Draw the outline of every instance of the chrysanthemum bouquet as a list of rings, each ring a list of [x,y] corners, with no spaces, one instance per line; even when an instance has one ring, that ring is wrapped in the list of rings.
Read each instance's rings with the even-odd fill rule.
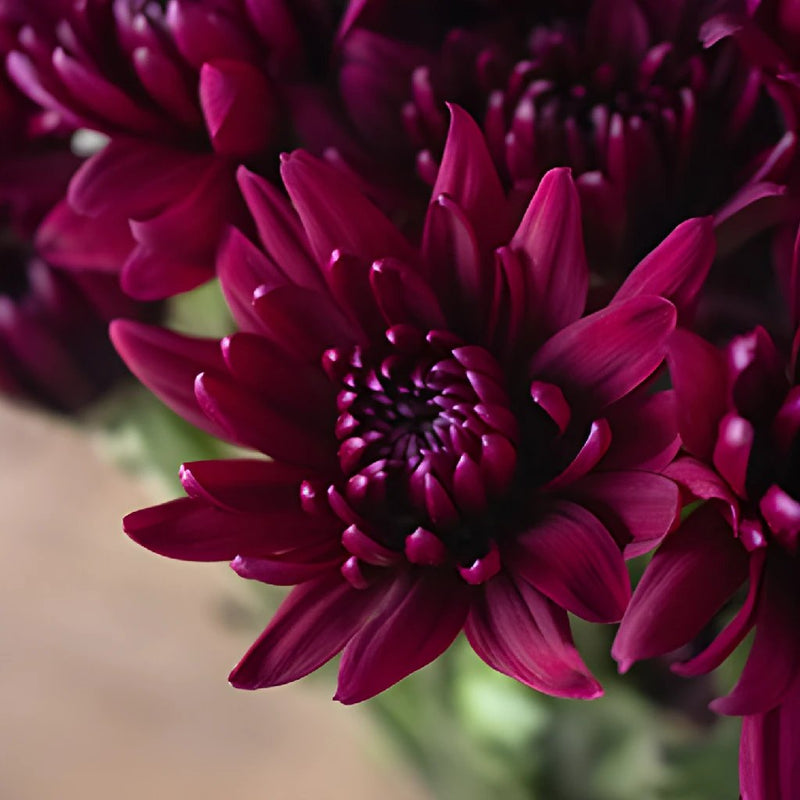
[[[123,528],[133,540],[164,557],[227,562],[244,579],[293,588],[228,678],[236,688],[257,689],[299,680],[341,654],[335,700],[372,703],[443,798],[733,798],[736,792],[732,729],[716,715],[740,717],[739,791],[743,800],[800,799],[800,263],[800,4],[792,0],[167,0],[6,0],[1,3],[0,150],[0,388],[11,397],[79,417],[130,372],[198,432],[178,472],[185,496],[127,515]],[[146,456],[162,465],[168,445],[150,441]],[[117,415],[138,422],[116,388]]]

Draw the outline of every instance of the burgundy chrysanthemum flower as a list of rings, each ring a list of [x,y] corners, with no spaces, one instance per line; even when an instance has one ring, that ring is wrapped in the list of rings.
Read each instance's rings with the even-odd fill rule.
[[[245,218],[234,180],[235,165],[241,162],[271,170],[286,131],[286,108],[276,80],[294,80],[311,70],[313,58],[304,48],[304,35],[317,37],[316,50],[324,49],[319,31],[334,22],[328,4],[269,2],[237,0],[171,0],[167,4],[137,0],[90,0],[61,7],[55,23],[32,8],[8,59],[9,74],[30,98],[74,127],[86,127],[111,136],[111,142],[84,165],[70,186],[70,201],[75,210],[92,218],[113,211],[130,219],[136,246],[122,266],[121,280],[126,292],[141,299],[157,299],[189,289],[212,277],[215,251],[225,223]],[[63,258],[81,259],[72,249]],[[68,226],[60,238],[73,239]]]
[[[180,470],[188,497],[133,513],[124,520],[128,535],[157,553],[188,560],[231,560],[239,575],[275,584],[299,584],[230,677],[234,685],[250,689],[284,683],[306,675],[343,650],[337,698],[346,704],[369,698],[437,657],[463,628],[474,650],[492,667],[549,694],[589,698],[601,692],[572,644],[566,611],[599,623],[619,619],[630,590],[623,555],[650,549],[672,527],[679,509],[677,486],[659,473],[673,458],[677,445],[671,392],[649,393],[643,385],[662,362],[664,344],[676,324],[676,307],[686,314],[713,258],[714,243],[708,218],[686,221],[640,264],[608,307],[583,317],[588,285],[577,193],[568,169],[547,172],[517,227],[478,126],[456,106],[419,250],[339,172],[302,151],[285,157],[281,172],[295,211],[270,184],[242,168],[239,182],[259,232],[260,247],[232,228],[220,253],[219,278],[241,331],[217,343],[126,322],[114,324],[111,338],[135,374],[188,420],[273,459],[191,463]]]
[[[664,654],[688,643],[706,629],[722,606],[747,582],[749,587],[739,612],[702,652],[673,668],[682,675],[698,675],[716,668],[755,626],[755,640],[739,682],[730,694],[713,702],[711,708],[720,713],[744,716],[740,761],[740,781],[744,800],[791,800],[800,795],[800,778],[796,758],[800,741],[800,493],[800,388],[797,384],[796,364],[800,333],[795,337],[789,368],[763,328],[737,338],[722,352],[693,334],[680,330],[673,335],[668,356],[678,403],[678,421],[686,455],[667,470],[693,498],[708,501],[664,541],[645,572],[623,620],[612,651],[624,670],[635,659]]]
[[[763,87],[759,71],[740,58],[730,42],[704,51],[698,37],[701,25],[711,12],[737,5],[730,2],[661,3],[648,0],[589,0],[573,3],[441,3],[433,14],[426,3],[394,3],[383,0],[352,0],[340,33],[340,88],[343,101],[368,149],[385,160],[387,153],[417,153],[417,171],[433,184],[447,124],[443,99],[458,102],[481,120],[495,164],[508,184],[526,201],[544,171],[564,164],[573,168],[582,203],[588,250],[595,270],[602,269],[616,287],[632,265],[682,218],[715,212],[746,184],[747,190],[727,213],[732,214],[762,198],[752,186],[752,161],[775,146],[783,131],[778,111]]]

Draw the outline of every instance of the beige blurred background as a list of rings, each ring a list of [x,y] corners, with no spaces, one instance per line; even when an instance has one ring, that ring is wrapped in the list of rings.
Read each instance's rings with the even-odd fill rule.
[[[253,693],[239,692],[227,686],[226,674],[255,635],[246,611],[253,598],[225,565],[186,564],[158,558],[130,543],[120,531],[121,515],[153,500],[153,496],[98,455],[97,448],[75,431],[36,413],[0,404],[0,561],[4,573],[0,586],[0,800],[129,800],[154,799],[233,800],[409,800],[426,796],[419,785],[394,760],[365,713],[329,701],[334,687],[324,680]]]

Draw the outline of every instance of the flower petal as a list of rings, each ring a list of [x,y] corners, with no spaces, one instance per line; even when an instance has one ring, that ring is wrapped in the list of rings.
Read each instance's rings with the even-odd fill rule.
[[[302,151],[296,151],[283,159],[281,171],[287,190],[300,217],[317,263],[326,263],[333,251],[337,250],[354,255],[370,262],[383,257],[395,257],[414,262],[416,256],[413,249],[392,223],[342,174],[329,165]]]
[[[578,319],[585,309],[589,274],[584,249],[579,198],[569,169],[559,168],[548,171],[542,179],[510,244],[526,269],[527,296],[526,301],[528,319],[536,319],[538,332],[548,337]]]
[[[766,713],[746,716],[743,721],[739,761],[739,772],[742,800],[793,800],[800,795],[800,763],[796,757],[800,749],[800,677],[795,677],[792,687],[783,698],[779,706]]]
[[[123,528],[129,537],[151,551],[167,557],[190,561],[228,561],[239,555],[268,557],[292,548],[307,547],[330,541],[336,541],[337,525],[329,519],[308,515],[299,510],[278,509],[262,514],[228,512],[201,499],[181,498],[131,513],[123,519]]]
[[[666,342],[675,325],[676,317],[674,306],[663,298],[644,296],[620,302],[581,319],[558,332],[542,346],[534,356],[530,366],[531,378],[552,382],[561,388],[571,405],[589,409],[595,415],[607,405],[623,397],[653,373],[663,359]]]
[[[508,213],[506,197],[479,126],[465,110],[454,104],[448,104],[450,115],[450,125],[436,181],[432,193],[433,199],[444,195],[450,197],[464,213],[475,235],[479,253],[485,255],[507,240],[511,232],[508,228]],[[428,218],[423,239],[427,244],[431,235],[428,229]]]
[[[566,613],[523,580],[516,580],[502,573],[483,585],[473,602],[465,626],[465,633],[474,651],[491,667],[537,690],[555,696],[588,699],[599,697],[602,693],[600,686],[586,668],[573,644]]]
[[[222,374],[225,368],[218,341],[214,339],[203,339],[185,336],[130,320],[115,320],[110,327],[110,337],[117,351],[134,375],[169,407],[192,424],[220,438],[228,438],[226,431],[205,416],[197,402],[194,392],[194,382],[197,375],[202,372]]]
[[[472,591],[454,575],[435,570],[399,575],[391,584],[382,606],[345,647],[340,667],[338,688],[334,699],[347,704],[363,701],[379,693],[436,658],[450,645],[462,628],[468,612]]]
[[[671,336],[668,344],[667,361],[677,400],[678,426],[684,446],[688,452],[703,460],[711,460],[719,422],[725,412],[727,401],[727,377],[724,356],[718,349],[698,336],[683,329],[678,329]]]
[[[639,263],[617,292],[612,302],[616,302],[643,294],[659,295],[673,302],[682,317],[690,313],[698,293],[704,282],[713,261],[716,248],[712,218],[704,217],[687,220],[679,225],[652,251]]]
[[[654,548],[671,529],[679,517],[681,505],[678,487],[674,482],[662,476],[642,471],[612,471],[591,473],[569,487],[569,497],[579,502],[594,514],[612,534],[620,546],[624,548],[625,558],[631,558],[640,555]]]
[[[713,701],[710,706],[715,712],[728,715],[748,715],[766,712],[778,705],[797,674],[800,661],[800,637],[797,632],[800,618],[800,590],[798,592],[795,561],[786,558],[782,553],[768,554],[759,600],[756,621],[756,634],[752,648],[738,683],[728,695]]]
[[[336,570],[302,584],[293,590],[282,604],[274,618],[230,674],[229,679],[234,688],[254,689],[285,684],[298,679],[312,672],[336,655],[362,626],[380,599],[380,591],[373,589],[355,590]]]
[[[268,404],[265,400],[233,382],[219,378],[209,373],[201,373],[195,381],[195,394],[200,407],[213,423],[226,432],[228,437],[259,450],[273,458],[291,464],[323,469],[330,467],[335,463],[336,445],[332,430],[328,436],[322,434]]]
[[[322,288],[322,278],[319,266],[315,261],[306,235],[299,217],[285,196],[263,178],[241,166],[236,173],[238,184],[247,204],[266,252],[280,269],[285,274],[295,283],[306,288]],[[329,256],[329,251],[325,256],[326,261]]]
[[[508,562],[514,564],[514,572],[565,609],[587,620],[597,622],[614,622],[620,620],[630,597],[630,584],[625,563],[618,545],[599,520],[587,510],[571,502],[557,501],[549,512],[518,536]]]
[[[748,556],[743,546],[735,538],[728,524],[710,503],[690,515],[676,531],[669,535],[652,559],[636,589],[621,624],[612,648],[612,654],[623,673],[636,660],[664,654],[690,642],[705,626],[724,603],[747,578]]]
[[[190,497],[201,499],[221,509],[236,512],[259,513],[299,511],[300,507],[300,487],[302,482],[310,477],[308,470],[271,461],[256,459],[222,459],[184,463],[180,469],[180,479],[184,489]]]

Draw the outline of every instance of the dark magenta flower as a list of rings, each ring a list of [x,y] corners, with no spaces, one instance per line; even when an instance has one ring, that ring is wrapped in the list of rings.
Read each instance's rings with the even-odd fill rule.
[[[683,218],[710,213],[729,203],[728,217],[762,200],[767,187],[752,175],[752,162],[774,148],[784,131],[777,107],[763,87],[760,72],[741,57],[730,41],[705,50],[699,39],[702,24],[712,12],[739,4],[728,2],[663,3],[652,0],[588,0],[571,3],[440,3],[434,15],[427,4],[352,0],[340,32],[340,92],[362,141],[385,161],[387,151],[416,158],[418,172],[432,184],[448,124],[443,99],[460,103],[481,121],[494,161],[505,181],[525,204],[546,169],[566,165],[573,169],[581,199],[588,249],[594,270],[603,269],[616,288],[632,265]]]
[[[32,100],[74,128],[88,128],[109,135],[112,141],[83,166],[70,186],[70,202],[78,213],[95,218],[111,212],[129,218],[136,245],[122,267],[122,288],[139,299],[157,299],[189,289],[213,276],[213,260],[225,224],[244,218],[244,210],[233,175],[239,161],[271,172],[286,133],[286,101],[277,84],[282,80],[297,80],[313,69],[303,36],[319,36],[332,14],[325,5],[298,3],[291,9],[281,0],[254,2],[234,0],[171,0],[166,4],[136,0],[89,0],[63,7],[55,20],[32,7],[8,58],[8,73]],[[66,258],[81,259],[73,250]],[[73,239],[68,228],[62,237]]]
[[[800,563],[797,556],[800,533],[800,388],[797,384],[796,363],[800,334],[796,336],[788,364],[762,327],[737,338],[722,352],[690,332],[676,331],[667,354],[678,403],[678,422],[686,454],[667,470],[693,498],[708,501],[667,537],[648,566],[625,615],[612,651],[623,670],[636,659],[664,654],[690,642],[708,627],[724,604],[747,584],[747,593],[737,614],[706,648],[686,662],[672,667],[681,675],[697,675],[717,668],[755,626],[754,643],[738,683],[729,695],[711,703],[715,712],[744,716],[740,761],[740,781],[744,800],[790,800],[800,794],[796,755],[800,744]]]
[[[227,560],[241,576],[296,587],[230,678],[235,686],[252,689],[300,679],[343,650],[337,698],[346,704],[369,698],[437,657],[463,629],[474,650],[492,667],[546,693],[591,698],[601,691],[573,647],[566,611],[598,623],[617,620],[628,602],[629,584],[623,556],[651,549],[674,524],[679,508],[676,484],[660,474],[678,447],[671,392],[650,393],[644,385],[662,361],[664,344],[676,324],[676,307],[686,314],[714,256],[710,220],[690,219],[641,262],[609,306],[583,317],[588,286],[578,196],[568,169],[547,172],[519,224],[515,224],[480,130],[465,112],[456,106],[420,248],[415,248],[340,172],[302,151],[284,159],[281,172],[294,208],[269,183],[242,168],[238,178],[259,233],[259,246],[231,228],[220,253],[219,279],[241,331],[217,343],[128,322],[115,323],[111,333],[119,352],[140,379],[187,419],[226,439],[262,452],[272,459],[186,463],[180,473],[188,497],[133,513],[124,520],[128,535],[157,553],[188,560]]]
[[[106,215],[100,222],[106,243],[114,241],[116,252],[97,245],[97,230],[90,220],[81,220],[69,211],[63,198],[69,180],[81,161],[70,149],[70,130],[55,117],[35,106],[8,81],[4,70],[0,70],[0,393],[62,413],[76,413],[128,373],[107,338],[107,322],[118,316],[153,319],[156,312],[130,300],[120,290],[116,274],[103,274],[132,245],[125,220]],[[51,233],[65,229],[57,221],[67,215],[71,221],[70,230],[90,243],[88,260],[74,259],[76,274],[70,275],[54,269],[47,256],[55,244]],[[3,23],[0,27],[0,52],[7,50],[20,18],[33,7],[7,1],[2,7]],[[59,241],[57,249],[68,250],[67,242]]]

